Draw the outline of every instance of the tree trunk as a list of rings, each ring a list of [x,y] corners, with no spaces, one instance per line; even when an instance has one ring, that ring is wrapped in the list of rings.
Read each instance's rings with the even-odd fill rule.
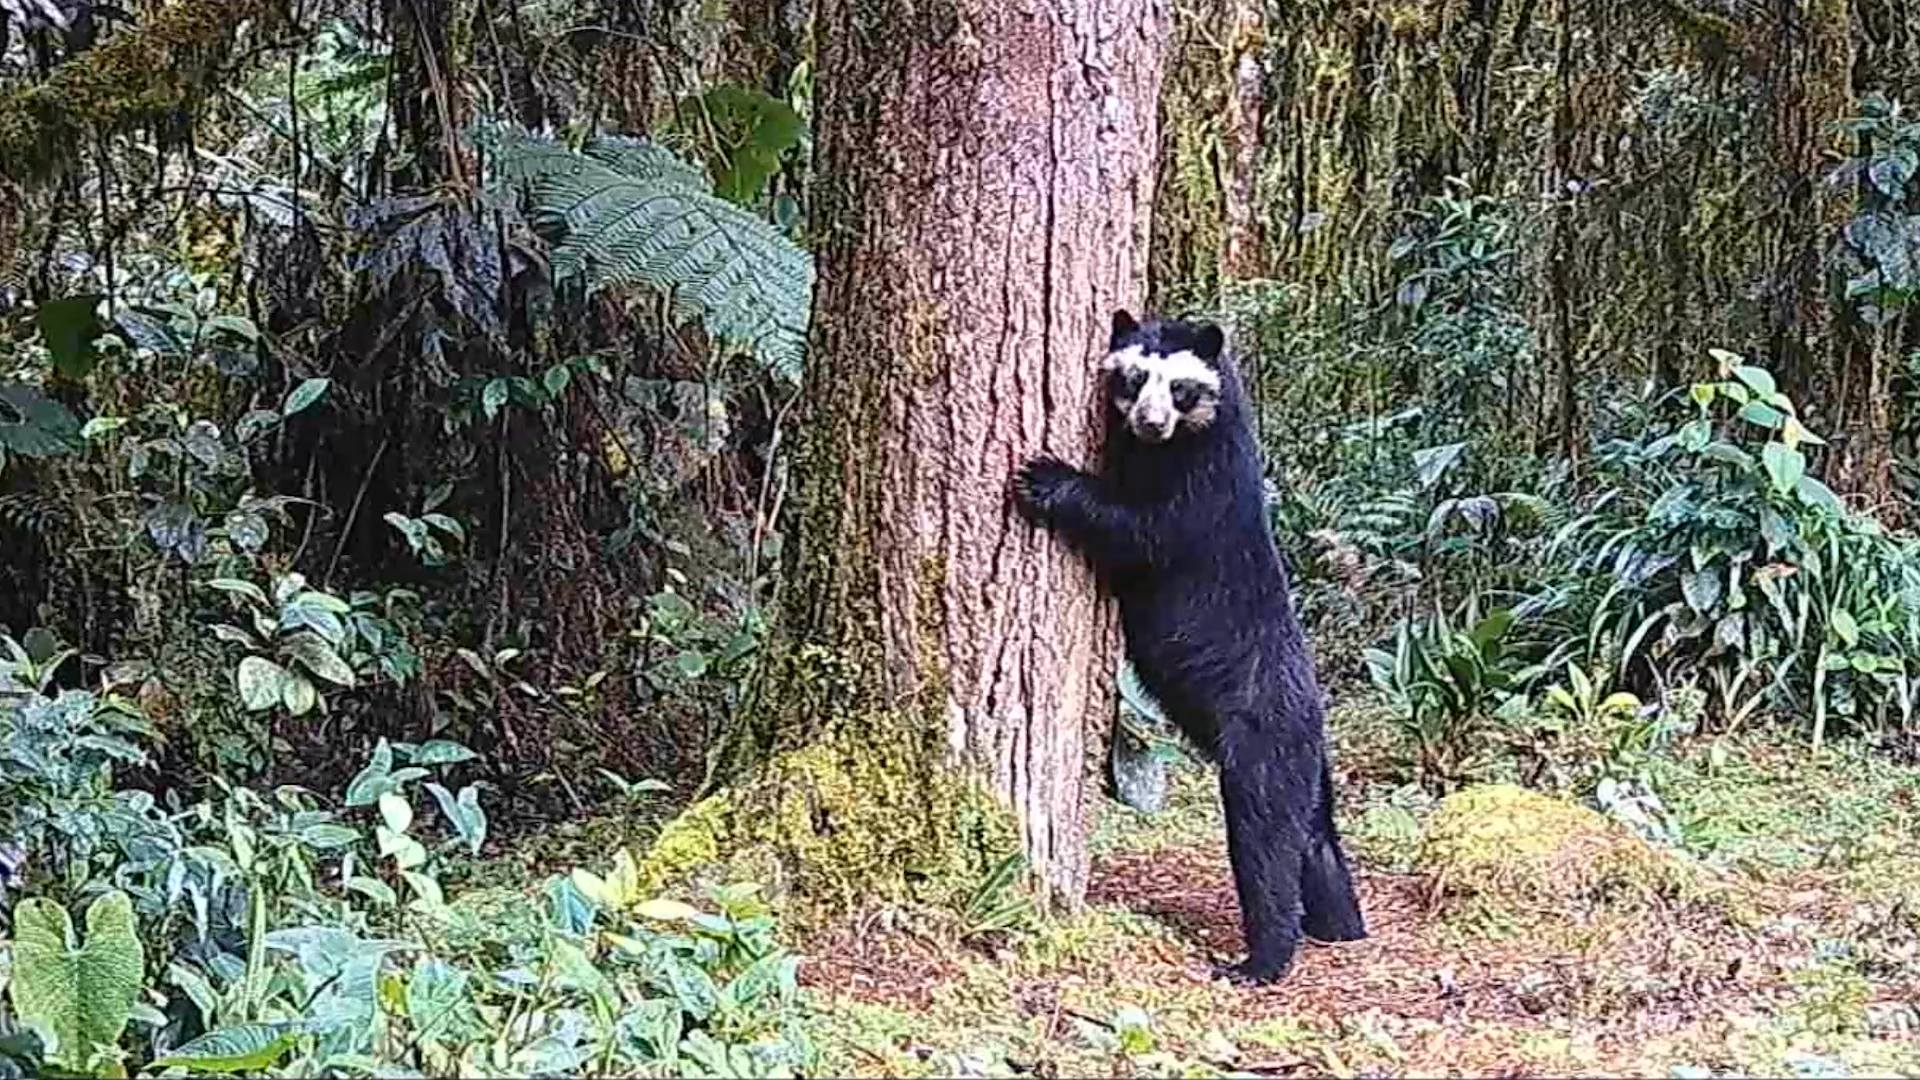
[[[1554,340],[1557,357],[1557,428],[1562,456],[1572,460],[1578,451],[1576,386],[1577,370],[1571,306],[1571,274],[1573,217],[1575,213],[1574,193],[1569,189],[1573,165],[1573,6],[1576,0],[1561,0],[1556,41],[1556,79],[1557,95],[1552,134],[1552,216],[1549,289],[1553,314]]]
[[[784,600],[787,638],[832,663],[831,694],[810,674],[787,677],[773,694],[773,748],[791,753],[827,742],[843,760],[869,745],[906,746],[905,769],[929,791],[956,773],[975,778],[1012,811],[1029,868],[1069,906],[1084,896],[1088,726],[1110,719],[1116,623],[1082,560],[1009,512],[1008,479],[1019,461],[1042,449],[1084,462],[1096,449],[1101,412],[1096,371],[1112,308],[1137,303],[1143,280],[1159,86],[1169,17],[1164,0],[947,1],[825,0],[818,8],[819,65],[815,204],[820,236],[814,343],[797,428],[797,532]],[[949,821],[905,821],[905,814],[942,814],[939,799],[897,806],[899,835],[950,832]]]
[[[1227,176],[1223,186],[1225,220],[1219,275],[1223,281],[1251,279],[1265,275],[1264,252],[1256,203],[1266,104],[1262,58],[1265,52],[1264,0],[1233,0],[1233,42],[1231,84],[1223,142]]]

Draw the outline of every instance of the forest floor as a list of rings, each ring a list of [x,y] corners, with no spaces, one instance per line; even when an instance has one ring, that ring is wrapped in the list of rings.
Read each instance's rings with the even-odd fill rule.
[[[866,912],[803,943],[803,976],[822,1015],[830,1075],[1316,1075],[1377,1076],[1485,1075],[1790,1076],[1920,1075],[1920,772],[1863,749],[1741,737],[1695,740],[1654,761],[1649,772],[1679,827],[1683,855],[1728,886],[1713,904],[1684,914],[1597,910],[1575,920],[1460,912],[1435,902],[1416,860],[1428,799],[1392,780],[1378,742],[1344,735],[1369,723],[1360,715],[1334,719],[1346,787],[1342,816],[1372,934],[1365,942],[1305,948],[1285,982],[1268,989],[1238,989],[1213,974],[1241,945],[1238,920],[1211,773],[1183,767],[1167,807],[1151,816],[1106,804],[1087,910],[991,945],[966,945],[893,912]]]

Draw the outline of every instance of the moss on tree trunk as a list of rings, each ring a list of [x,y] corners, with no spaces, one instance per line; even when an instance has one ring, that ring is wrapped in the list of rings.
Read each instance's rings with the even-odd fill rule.
[[[88,135],[159,120],[194,107],[220,72],[244,26],[257,32],[279,24],[278,7],[262,0],[182,0],[149,9],[140,23],[60,66],[38,84],[0,95],[0,179],[23,182],[39,178],[66,163],[70,156],[89,145]]]
[[[906,892],[948,899],[1005,852],[1020,849],[1052,897],[1074,905],[1085,892],[1089,730],[1110,720],[1117,633],[1112,613],[1080,559],[1011,513],[1006,482],[1021,459],[1042,449],[1084,462],[1098,447],[1097,363],[1112,308],[1139,303],[1153,175],[1156,107],[1169,13],[1158,0],[1075,0],[1011,5],[992,0],[828,0],[817,7],[819,70],[814,202],[820,264],[813,349],[796,430],[796,524],[783,600],[783,637],[754,716],[759,766],[663,833],[653,863],[662,876],[716,850],[830,903]]]

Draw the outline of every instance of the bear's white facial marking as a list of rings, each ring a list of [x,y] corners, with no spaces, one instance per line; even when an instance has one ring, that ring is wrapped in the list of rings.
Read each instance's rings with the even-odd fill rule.
[[[1166,442],[1183,423],[1188,430],[1204,429],[1215,417],[1220,387],[1220,375],[1201,358],[1188,350],[1165,354],[1147,353],[1136,344],[1110,353],[1105,364],[1113,383],[1113,401],[1135,436],[1148,443]]]

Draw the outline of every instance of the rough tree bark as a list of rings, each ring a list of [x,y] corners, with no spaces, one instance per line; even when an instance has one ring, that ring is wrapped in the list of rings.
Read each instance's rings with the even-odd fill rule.
[[[1573,102],[1573,16],[1575,0],[1561,0],[1556,38],[1556,76],[1557,98],[1553,121],[1552,148],[1553,207],[1549,260],[1549,285],[1554,327],[1553,339],[1557,358],[1557,431],[1562,455],[1572,460],[1578,452],[1576,379],[1576,344],[1573,339],[1571,287],[1572,236],[1575,205],[1568,185],[1573,176],[1574,107]]]
[[[1013,813],[1021,849],[1054,898],[1077,904],[1086,886],[1087,730],[1110,713],[1116,624],[1081,560],[1009,512],[1007,480],[1019,461],[1043,449],[1084,461],[1097,449],[1097,363],[1113,307],[1137,304],[1143,282],[1156,138],[1156,108],[1169,20],[1166,0],[826,0],[816,8],[819,55],[815,216],[822,225],[813,347],[797,431],[798,528],[785,600],[786,633],[832,664],[833,693],[817,694],[818,679],[790,675],[773,702],[775,748],[790,751],[828,741],[844,760],[879,745],[905,749],[892,763],[929,791],[955,772],[975,778]],[[898,806],[897,833],[939,838],[952,823],[904,817],[945,812],[939,799]]]
[[[956,901],[1005,855],[1023,851],[1045,897],[1072,906],[1084,896],[1088,726],[1110,717],[1117,624],[1080,559],[1010,513],[1009,479],[1019,461],[1041,449],[1084,461],[1097,449],[1097,362],[1114,306],[1137,303],[1143,281],[1159,87],[1169,17],[1165,0],[827,0],[815,10],[819,62],[813,216],[819,227],[814,341],[795,430],[793,503],[798,509],[783,595],[783,625],[749,717],[758,763],[685,812],[658,837],[644,870],[662,884],[690,865],[720,861],[818,908],[899,896]]]
[[[1266,49],[1264,0],[1232,0],[1231,89],[1222,141],[1225,178],[1223,188],[1225,217],[1220,258],[1220,276],[1223,281],[1257,278],[1265,272],[1262,236],[1256,203],[1266,106],[1262,57]]]

